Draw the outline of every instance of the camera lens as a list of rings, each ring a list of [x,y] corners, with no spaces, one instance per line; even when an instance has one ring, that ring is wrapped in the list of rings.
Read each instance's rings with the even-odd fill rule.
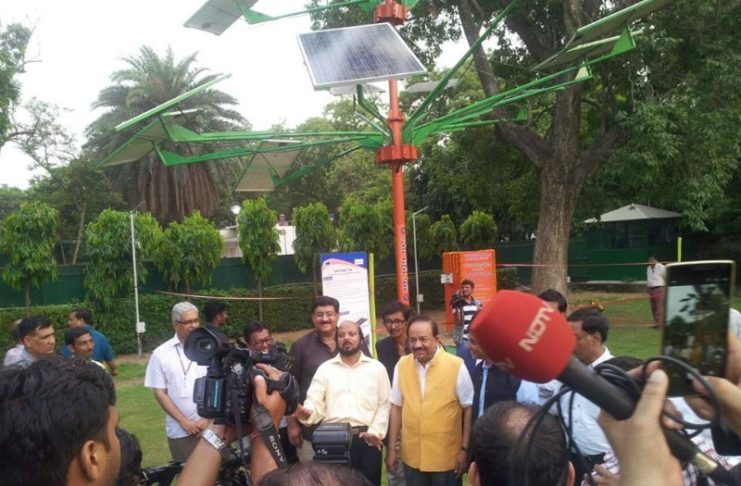
[[[196,342],[196,349],[200,352],[205,353],[210,355],[214,351],[215,347],[215,343],[211,340],[205,338]]]

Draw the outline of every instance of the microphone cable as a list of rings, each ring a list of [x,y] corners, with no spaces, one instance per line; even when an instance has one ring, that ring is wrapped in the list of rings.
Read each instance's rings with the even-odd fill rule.
[[[522,458],[522,465],[527,464],[530,457],[535,437],[534,433],[555,405],[558,412],[557,416],[562,426],[566,443],[564,462],[564,467],[559,477],[559,485],[565,484],[568,467],[568,451],[573,451],[582,462],[581,466],[588,466],[572,436],[573,424],[573,404],[576,393],[565,384],[555,394],[543,403],[541,407],[529,420],[518,437],[513,448],[513,459],[510,463],[509,474],[509,483],[513,485],[521,483],[525,486],[530,486],[529,469],[525,466],[522,471],[518,471],[518,459]],[[700,383],[707,393],[706,398],[716,413],[705,423],[694,423],[684,420],[681,416],[664,409],[662,415],[683,426],[682,432],[689,440],[704,430],[716,426],[722,415],[722,406],[712,386],[698,371],[687,363],[669,356],[654,356],[643,362],[639,379],[629,375],[626,370],[609,363],[599,365],[594,369],[597,374],[625,392],[637,403],[648,375],[648,365],[655,361],[669,363],[679,367],[689,375]],[[721,465],[720,477],[711,477],[719,484],[726,484],[732,486],[738,484]],[[570,413],[566,422],[564,419],[562,398],[568,393],[572,393],[566,405]],[[590,473],[585,480],[592,486],[596,485]],[[688,465],[683,464],[683,469]]]

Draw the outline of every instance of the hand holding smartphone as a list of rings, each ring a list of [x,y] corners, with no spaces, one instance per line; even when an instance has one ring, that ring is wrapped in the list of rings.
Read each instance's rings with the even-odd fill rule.
[[[734,289],[735,262],[727,260],[673,263],[666,266],[666,288],[664,322],[661,347],[661,354],[682,360],[699,371],[702,375],[723,377],[725,373],[728,347],[727,338],[729,326],[731,297]],[[691,378],[681,367],[666,362],[663,366],[670,378],[669,395],[674,396],[696,395]]]

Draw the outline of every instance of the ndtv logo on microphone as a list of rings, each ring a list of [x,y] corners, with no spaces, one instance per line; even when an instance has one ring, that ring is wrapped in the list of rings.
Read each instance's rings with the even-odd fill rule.
[[[529,326],[523,339],[519,341],[518,346],[528,352],[532,352],[534,347],[538,342],[547,328],[547,323],[551,321],[551,314],[555,311],[546,305],[543,305],[538,311]]]

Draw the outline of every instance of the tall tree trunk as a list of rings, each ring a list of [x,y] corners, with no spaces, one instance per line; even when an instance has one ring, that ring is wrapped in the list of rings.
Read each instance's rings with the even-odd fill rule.
[[[258,304],[258,312],[259,320],[263,322],[263,299],[262,301],[263,295],[262,282],[261,280],[257,280],[258,296],[259,297]]]
[[[541,266],[534,267],[531,286],[536,293],[551,288],[565,294],[567,287],[568,244],[570,240],[571,223],[578,199],[579,190],[568,182],[565,175],[560,171],[560,164],[548,163],[543,167],[540,180],[540,199],[539,216],[534,254],[534,262]]]
[[[532,286],[537,291],[551,288],[561,291],[566,290],[566,280],[571,223],[581,189],[588,177],[595,172],[616,145],[619,131],[614,126],[597,137],[588,149],[581,150],[579,132],[581,116],[581,85],[558,92],[551,120],[551,132],[547,138],[543,137],[531,126],[520,126],[509,123],[498,124],[495,129],[496,135],[520,151],[540,171],[541,195],[537,236],[533,264],[540,265],[534,268]],[[507,26],[519,35],[534,58],[542,60],[555,51],[556,47],[549,44],[550,40],[521,13],[515,11],[506,20]],[[481,47],[473,53],[478,76],[486,96],[493,96],[499,93],[494,70]],[[457,0],[459,16],[466,37],[470,45],[478,38],[480,26],[471,8],[471,0]],[[596,2],[588,1],[581,3],[581,10],[575,8],[575,1],[565,2],[568,28],[574,28],[574,23],[591,21],[598,11]],[[494,116],[502,117],[504,113],[500,112]]]
[[[81,245],[82,237],[85,223],[87,207],[87,203],[85,202],[82,207],[80,211],[80,215],[77,234],[75,247],[73,255],[72,264],[76,265],[78,256]]]

